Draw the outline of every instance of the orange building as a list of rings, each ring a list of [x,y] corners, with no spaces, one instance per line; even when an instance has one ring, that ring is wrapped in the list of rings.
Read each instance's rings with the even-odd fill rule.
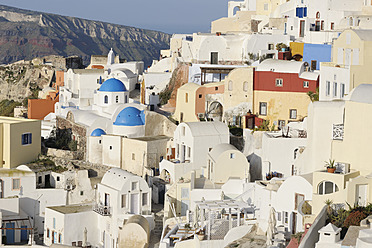
[[[37,119],[42,120],[47,115],[52,112],[54,112],[54,107],[55,103],[59,101],[59,87],[64,86],[64,71],[57,71],[56,74],[56,83],[52,86],[57,90],[54,92],[49,92],[45,99],[29,99],[28,102],[28,119]]]

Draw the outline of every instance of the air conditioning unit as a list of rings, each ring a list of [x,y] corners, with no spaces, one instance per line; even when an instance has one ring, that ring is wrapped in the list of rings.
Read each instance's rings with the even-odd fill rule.
[[[350,165],[349,163],[337,162],[335,164],[336,167],[336,171],[334,172],[342,174],[346,174],[350,172]]]

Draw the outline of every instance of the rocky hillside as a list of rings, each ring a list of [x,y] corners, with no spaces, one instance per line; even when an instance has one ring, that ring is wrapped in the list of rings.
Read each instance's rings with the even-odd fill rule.
[[[150,65],[153,59],[158,59],[160,49],[167,49],[169,46],[170,35],[160,32],[125,26],[107,23],[57,15],[26,10],[0,5],[0,64],[5,64],[24,59],[30,60],[36,57],[42,57],[48,55],[57,55],[66,56],[75,55],[82,56],[86,65],[90,60],[90,55],[106,55],[111,47],[122,59],[133,60],[143,60],[146,65]]]

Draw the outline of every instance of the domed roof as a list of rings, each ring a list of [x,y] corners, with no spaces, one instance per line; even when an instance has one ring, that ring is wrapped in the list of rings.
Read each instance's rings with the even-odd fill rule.
[[[350,93],[350,101],[362,103],[372,104],[372,85],[368,84],[362,84],[354,88]]]
[[[94,130],[93,131],[91,134],[91,136],[100,137],[102,135],[106,135],[106,133],[103,129],[99,128],[98,128]]]
[[[120,80],[113,78],[107,79],[109,80],[104,81],[99,90],[99,91],[112,92],[120,92],[127,91],[125,86]]]
[[[121,111],[118,115],[114,123],[114,125],[125,126],[137,126],[144,125],[145,123],[145,116],[144,111],[142,111],[134,107],[128,107],[121,110]]]

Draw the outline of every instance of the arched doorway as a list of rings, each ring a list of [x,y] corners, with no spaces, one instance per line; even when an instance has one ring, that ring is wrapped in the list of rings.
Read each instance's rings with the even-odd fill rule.
[[[215,120],[222,121],[223,109],[223,107],[221,103],[217,101],[213,101],[209,106],[207,113],[207,117],[212,119]]]

